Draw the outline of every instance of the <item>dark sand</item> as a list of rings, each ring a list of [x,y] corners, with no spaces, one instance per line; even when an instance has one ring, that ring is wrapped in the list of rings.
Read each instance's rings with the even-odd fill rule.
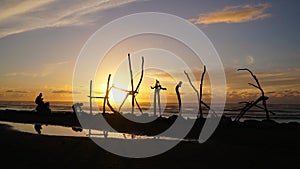
[[[182,142],[170,150],[160,155],[152,157],[139,159],[133,159],[121,157],[110,153],[101,148],[88,138],[53,136],[39,135],[21,132],[13,130],[8,125],[0,125],[1,166],[7,166],[4,168],[23,168],[56,169],[60,168],[64,169],[87,168],[152,168],[235,168],[244,169],[264,168],[277,169],[281,168],[285,169],[292,168],[298,169],[300,156],[300,125],[297,123],[284,123],[280,124],[273,121],[249,121],[241,123],[231,123],[225,126],[220,126],[209,140],[202,144],[195,142]],[[2,116],[0,121],[16,121]],[[169,141],[165,140],[166,144]]]

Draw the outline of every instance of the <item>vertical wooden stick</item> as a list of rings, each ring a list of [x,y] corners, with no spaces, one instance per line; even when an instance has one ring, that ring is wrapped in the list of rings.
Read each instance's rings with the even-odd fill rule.
[[[204,70],[201,77],[200,86],[200,92],[198,92],[198,91],[194,85],[193,85],[189,76],[187,72],[184,71],[185,75],[186,75],[191,86],[197,95],[198,103],[198,117],[203,118],[203,113],[201,104],[204,104],[206,107],[206,105],[202,100],[203,83],[205,72],[206,74],[206,66],[204,66]]]
[[[131,63],[130,54],[128,54],[128,59],[130,72],[131,84],[131,90],[132,88],[131,92],[134,92],[133,78],[132,69]],[[132,93],[132,111],[131,111],[133,115],[134,111],[134,103],[135,93]]]
[[[191,86],[197,95],[198,103],[199,107],[198,108],[198,114],[199,114],[201,106],[201,102],[198,90],[197,90],[191,81],[191,80],[187,72],[184,71],[185,74],[188,79],[189,82]]]
[[[92,80],[90,80],[90,93],[89,97],[90,101],[90,114],[92,114]]]
[[[204,76],[206,72],[206,67],[204,64],[204,70],[201,77],[200,88],[199,101],[200,99],[199,108],[200,118],[203,118],[203,114],[201,104],[202,98],[202,94],[203,82]]]
[[[158,89],[153,89],[155,90],[154,93],[154,114],[156,117],[156,103],[157,91],[156,90]]]
[[[103,103],[103,113],[105,113],[106,109],[106,100],[108,100],[109,88],[111,74],[109,74],[107,82],[106,94],[105,95]]]

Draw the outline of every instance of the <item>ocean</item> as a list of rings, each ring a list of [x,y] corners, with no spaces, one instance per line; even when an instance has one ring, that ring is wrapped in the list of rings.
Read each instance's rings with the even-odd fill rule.
[[[276,121],[281,122],[300,122],[300,104],[268,104],[268,109],[274,113],[274,115],[270,114],[270,118]],[[7,109],[16,110],[24,110],[35,111],[36,104],[32,101],[0,101],[0,109],[3,110]],[[73,102],[50,102],[50,107],[53,112],[68,112],[72,111]],[[260,120],[265,119],[266,116],[264,111],[258,108],[254,107],[248,111],[241,119],[241,121],[248,119],[253,119]],[[226,104],[224,111],[224,115],[228,117],[235,118],[239,114],[241,109],[244,105],[234,104]],[[197,112],[192,106],[196,104],[188,104],[181,106],[184,108],[182,115],[186,118],[194,118],[197,116]],[[175,114],[177,114],[176,111],[177,104],[172,104],[165,107],[165,112],[161,115],[168,116]],[[144,113],[153,114],[153,110],[151,107],[149,110],[149,106],[145,107],[142,107]],[[89,111],[89,103],[84,103],[83,110],[87,112]],[[101,111],[97,106],[93,106],[93,113],[97,113]],[[125,108],[121,110],[126,113],[127,112],[129,113],[131,109],[125,109]],[[204,116],[206,116],[208,111],[204,108]],[[136,113],[141,114],[137,108]],[[107,108],[107,109],[109,113],[109,109]]]

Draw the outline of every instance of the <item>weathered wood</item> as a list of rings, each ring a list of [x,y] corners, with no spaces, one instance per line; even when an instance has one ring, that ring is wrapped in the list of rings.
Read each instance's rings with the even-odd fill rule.
[[[109,90],[109,86],[110,82],[111,74],[109,74],[107,82],[107,84],[105,96],[103,103],[103,113],[105,113],[106,109],[106,101],[108,100]]]
[[[153,111],[155,116],[156,114],[156,99],[157,97],[157,101],[159,110],[159,114],[161,117],[161,111],[160,96],[160,90],[166,90],[168,89],[161,86],[159,81],[156,79],[156,82],[154,86],[150,86],[151,89],[154,89],[154,98],[153,96],[154,100],[154,107]]]
[[[89,97],[90,103],[90,114],[92,114],[92,80],[90,80],[90,93]]]
[[[134,91],[133,81],[133,77],[131,63],[130,54],[128,54],[129,69],[130,71],[131,85],[131,91]],[[132,115],[134,112],[134,101],[135,95],[136,94],[132,93]]]
[[[199,91],[196,88],[191,81],[191,80],[187,72],[185,70],[184,72],[191,86],[197,95],[198,103],[198,117],[203,118],[203,113],[201,104],[205,105],[206,107],[210,109],[210,108],[207,104],[202,101],[203,85],[204,76],[206,72],[206,67],[204,64],[204,69],[201,76]]]
[[[201,103],[202,100],[202,94],[203,82],[204,76],[206,72],[206,67],[204,64],[204,70],[201,77],[200,86],[200,92],[199,99]],[[199,104],[200,107],[199,112],[200,110],[199,114],[200,112],[200,118],[203,118],[203,114],[201,104]]]
[[[136,97],[136,93],[137,95],[143,78],[144,70],[144,57],[142,57],[142,69],[140,78],[138,83],[135,89],[134,90],[133,76],[131,62],[130,54],[128,54],[128,59],[130,75],[131,86],[131,90],[129,91],[124,89],[118,88],[113,86],[113,87],[122,91],[127,92],[127,94],[123,101],[122,100],[122,104],[119,107],[119,113],[122,107],[125,102],[125,101],[128,97],[130,94],[132,97],[131,104],[132,108],[131,113],[134,114],[134,107],[135,101],[138,107],[141,112],[142,113],[143,113],[142,110],[139,105],[135,97]]]
[[[240,113],[237,117],[236,120],[238,121],[248,110],[254,106],[258,107],[257,106],[257,104],[261,101],[263,105],[263,109],[265,110],[266,114],[266,119],[269,120],[270,120],[270,116],[269,113],[270,113],[274,114],[268,110],[266,100],[269,98],[265,96],[265,93],[259,82],[258,78],[255,76],[251,70],[247,68],[242,68],[244,69],[238,69],[238,71],[244,71],[242,70],[248,71],[256,82],[257,85],[251,84],[253,83],[247,83],[250,85],[260,90],[261,94],[261,97],[260,97],[255,101],[250,104],[251,105],[246,105],[245,107]]]

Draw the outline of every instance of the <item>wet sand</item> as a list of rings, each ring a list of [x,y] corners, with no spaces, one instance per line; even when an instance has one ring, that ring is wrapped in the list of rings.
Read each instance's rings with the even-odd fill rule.
[[[0,133],[1,137],[0,141],[1,155],[1,165],[7,168],[41,168],[45,169],[56,168],[72,169],[77,168],[150,168],[233,168],[243,168],[247,169],[254,168],[299,168],[300,146],[300,125],[297,123],[284,123],[280,124],[273,121],[258,121],[252,120],[218,127],[215,133],[204,143],[182,141],[172,149],[162,154],[153,157],[138,159],[125,158],[112,154],[101,148],[90,139],[82,137],[50,136],[25,133],[13,130],[8,125],[0,125]],[[108,141],[121,141],[115,139],[111,139]],[[169,140],[161,140],[168,144]],[[131,140],[121,140],[127,142]]]

